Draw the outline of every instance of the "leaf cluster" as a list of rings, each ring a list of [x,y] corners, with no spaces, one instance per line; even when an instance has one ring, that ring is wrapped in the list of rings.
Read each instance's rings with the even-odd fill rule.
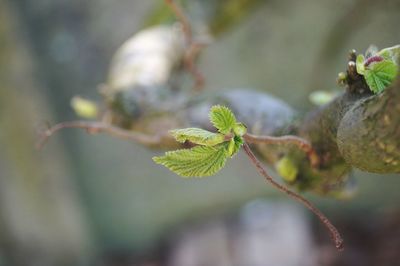
[[[198,128],[190,128],[171,130],[170,133],[177,141],[182,143],[189,142],[198,145],[190,149],[183,149],[167,152],[164,156],[152,157],[156,163],[163,165],[180,176],[185,177],[200,177],[213,175],[223,168],[226,162],[227,158],[232,157],[237,153],[244,142],[242,137],[246,132],[246,125],[236,122],[236,118],[230,109],[224,106],[217,105],[212,107],[209,113],[210,121],[217,130],[217,133]]]
[[[356,63],[357,73],[364,76],[365,80],[369,87],[372,92],[377,93],[381,92],[384,90],[394,81],[398,74],[399,69],[398,66],[398,61],[400,53],[400,47],[398,44],[397,46],[386,48],[380,51],[374,46],[371,46],[366,52],[365,56],[361,54],[357,56]]]

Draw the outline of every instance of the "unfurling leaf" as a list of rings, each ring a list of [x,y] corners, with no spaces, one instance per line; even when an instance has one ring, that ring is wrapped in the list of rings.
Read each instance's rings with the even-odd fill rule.
[[[236,123],[236,119],[234,115],[228,107],[217,105],[211,108],[209,115],[210,120],[214,127],[218,129],[219,132],[223,134],[227,134],[231,132],[231,130],[235,127]]]
[[[369,87],[372,92],[377,93],[381,92],[391,84],[398,75],[398,66],[400,54],[400,44],[392,47],[386,48],[378,52],[376,47],[372,49],[370,48],[366,51],[366,56],[360,55],[357,56],[356,63],[357,73],[364,76],[365,80]]]
[[[225,141],[225,137],[223,134],[215,133],[205,130],[198,128],[184,128],[186,129],[181,129],[171,130],[170,132],[173,137],[179,142],[184,143],[185,141],[189,141],[195,144],[203,145],[208,146],[213,146],[221,143]]]
[[[242,138],[238,136],[234,136],[234,137],[230,142],[228,148],[228,153],[231,158],[235,155],[237,154],[244,142]]]
[[[370,88],[374,93],[378,93],[382,91],[392,83],[396,77],[398,72],[398,67],[396,63],[390,60],[386,60],[378,62],[372,64],[370,68],[365,70],[364,76],[367,83]]]
[[[358,74],[363,75],[364,75],[365,71],[365,68],[364,63],[365,59],[363,55],[361,54],[359,54],[356,59],[356,69]]]
[[[161,164],[170,169],[170,170],[183,177],[199,177],[210,176],[218,172],[225,164],[227,157],[227,153],[225,145],[218,145],[213,147],[205,146],[197,146],[193,148],[166,152],[165,156],[153,157],[153,159],[156,163]]]

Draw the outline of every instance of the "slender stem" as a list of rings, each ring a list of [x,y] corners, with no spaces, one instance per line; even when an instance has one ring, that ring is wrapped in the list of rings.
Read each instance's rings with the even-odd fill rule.
[[[306,153],[309,159],[312,166],[316,167],[320,164],[319,156],[308,141],[300,137],[291,135],[277,136],[279,137],[271,136],[259,136],[247,133],[243,137],[247,143],[264,144],[291,144],[295,145],[300,149]]]
[[[169,7],[182,25],[182,29],[184,33],[186,40],[188,44],[192,43],[193,36],[192,31],[189,20],[188,19],[181,8],[178,4],[176,4],[174,0],[164,0],[165,2]]]
[[[203,75],[200,70],[196,67],[195,61],[199,54],[206,44],[207,43],[199,41],[193,39],[193,34],[191,26],[189,20],[185,14],[180,6],[173,0],[164,0],[166,4],[167,4],[181,24],[182,28],[186,41],[187,49],[184,56],[184,65],[188,72],[193,76],[194,82],[194,90],[199,91],[204,87],[205,79]]]
[[[329,220],[324,214],[309,201],[298,194],[290,190],[286,187],[277,182],[268,174],[254,154],[246,142],[243,146],[246,153],[250,160],[257,169],[260,175],[261,175],[270,183],[276,188],[282,192],[283,192],[297,201],[301,203],[317,216],[319,219],[326,227],[329,231],[337,249],[342,252],[343,248],[343,240],[340,234],[333,224]]]
[[[193,77],[194,81],[194,90],[199,91],[204,87],[205,81],[204,75],[202,73],[198,68],[195,62],[202,49],[205,47],[205,44],[201,43],[192,42],[185,55],[184,62],[185,66],[189,72],[190,72]]]
[[[161,139],[161,136],[152,136],[137,132],[122,129],[102,122],[90,121],[72,121],[68,122],[63,122],[51,127],[44,131],[42,135],[37,144],[37,148],[41,149],[51,136],[62,129],[67,128],[78,128],[85,129],[88,133],[92,134],[99,133],[106,133],[121,139],[130,140],[141,143],[147,145],[154,145],[160,143]]]

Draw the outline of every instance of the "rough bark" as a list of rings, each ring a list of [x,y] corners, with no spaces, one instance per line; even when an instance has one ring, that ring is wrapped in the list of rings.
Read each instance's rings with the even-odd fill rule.
[[[368,172],[379,173],[400,173],[400,118],[399,114],[400,110],[400,78],[396,82],[383,93],[378,95],[372,95],[356,102],[340,121],[337,136],[337,144],[341,154],[348,164]]]

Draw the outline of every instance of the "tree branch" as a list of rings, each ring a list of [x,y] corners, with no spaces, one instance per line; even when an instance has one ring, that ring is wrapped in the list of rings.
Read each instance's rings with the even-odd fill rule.
[[[309,159],[312,166],[316,168],[319,164],[319,158],[315,150],[314,150],[309,142],[297,136],[287,135],[277,137],[273,136],[258,136],[248,133],[246,133],[243,137],[247,143],[260,144],[269,144],[284,145],[291,144],[297,146],[298,148],[306,153]]]
[[[79,121],[71,121],[69,122],[63,122],[51,127],[43,132],[37,144],[37,148],[39,149],[43,148],[44,145],[52,135],[61,130],[67,128],[78,128],[86,130],[90,134],[105,133],[110,135],[121,139],[128,140],[140,143],[144,145],[148,145],[150,146],[159,144],[162,140],[162,136],[152,136],[137,132],[126,130],[101,122]]]

